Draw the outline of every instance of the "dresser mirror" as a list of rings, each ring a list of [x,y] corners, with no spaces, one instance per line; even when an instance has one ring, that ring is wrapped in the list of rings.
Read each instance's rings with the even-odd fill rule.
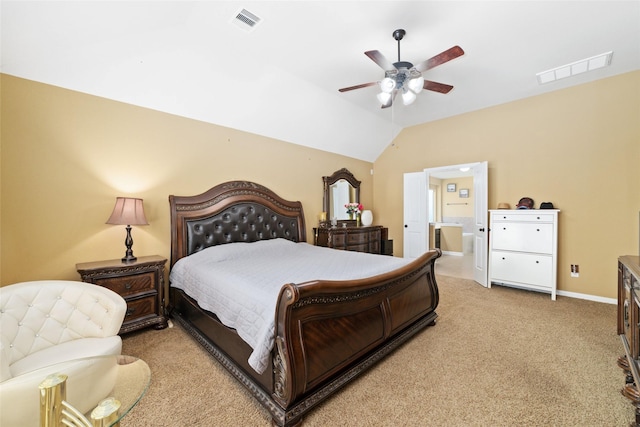
[[[327,222],[331,225],[331,220],[336,218],[340,225],[350,223],[349,215],[344,207],[346,203],[360,203],[360,181],[356,179],[350,171],[345,168],[342,168],[331,175],[322,177],[324,193],[323,200],[323,210],[327,216]]]

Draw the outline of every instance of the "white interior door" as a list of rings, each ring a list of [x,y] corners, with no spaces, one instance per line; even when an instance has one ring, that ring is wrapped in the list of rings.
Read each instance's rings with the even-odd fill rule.
[[[475,218],[473,234],[474,232],[474,280],[484,287],[488,287],[488,270],[487,268],[488,246],[488,164],[486,161],[478,163],[473,166],[474,182],[474,214]]]
[[[427,195],[428,187],[428,175],[426,172],[404,173],[403,202],[404,209],[403,258],[417,258],[428,250],[428,199]]]

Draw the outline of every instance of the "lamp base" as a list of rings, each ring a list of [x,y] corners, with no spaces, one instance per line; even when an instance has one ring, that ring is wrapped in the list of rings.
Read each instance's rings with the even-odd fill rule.
[[[133,243],[133,240],[131,236],[131,229],[130,225],[127,225],[126,229],[127,233],[125,241],[126,250],[125,257],[122,258],[122,262],[125,263],[131,263],[136,261],[137,259],[138,258],[133,255],[132,247]]]
[[[136,261],[137,259],[137,257],[133,256],[129,256],[127,255],[121,259],[123,263],[131,263]]]

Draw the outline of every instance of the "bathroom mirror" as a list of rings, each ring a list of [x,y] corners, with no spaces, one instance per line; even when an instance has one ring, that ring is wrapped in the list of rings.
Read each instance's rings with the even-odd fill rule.
[[[327,213],[327,220],[329,221],[333,218],[340,220],[350,219],[344,207],[345,203],[360,203],[360,182],[354,177],[352,173],[345,168],[342,168],[331,175],[322,177],[323,181],[324,194],[323,199],[323,211]]]

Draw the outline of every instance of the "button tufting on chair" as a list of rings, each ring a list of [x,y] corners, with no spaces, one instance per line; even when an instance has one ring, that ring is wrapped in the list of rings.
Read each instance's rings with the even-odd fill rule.
[[[39,409],[38,386],[43,378],[31,378],[28,373],[58,363],[95,356],[121,354],[122,342],[118,334],[123,322],[127,307],[123,297],[106,288],[85,282],[46,280],[9,285],[0,288],[0,338],[3,344],[2,363],[7,362],[8,370],[3,369],[0,384],[0,425],[37,426]],[[85,388],[92,393],[96,388],[96,378],[92,378],[91,387]]]

